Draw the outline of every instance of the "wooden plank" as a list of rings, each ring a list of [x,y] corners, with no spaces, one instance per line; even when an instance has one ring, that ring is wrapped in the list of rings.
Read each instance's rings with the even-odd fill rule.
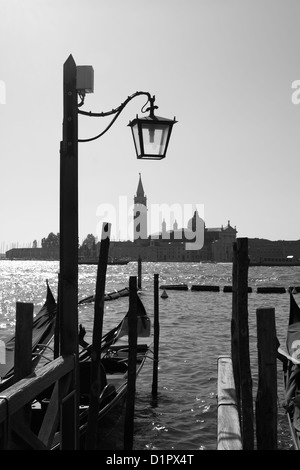
[[[218,361],[218,405],[224,405],[231,404],[236,405],[237,403],[236,397],[236,393],[234,381],[232,364],[232,360],[230,356],[219,356]]]
[[[230,356],[220,356],[218,359],[218,420],[217,443],[217,450],[242,450],[242,445],[241,432],[237,404],[232,365],[232,361]]]
[[[58,387],[58,382],[56,382],[44,417],[43,422],[39,431],[38,437],[44,445],[48,448],[51,444],[53,440],[55,433],[57,429],[59,414],[58,416],[59,410]]]
[[[241,436],[239,432],[238,414],[236,406],[230,405],[228,406],[220,406],[218,409],[218,427],[217,446],[217,450],[242,450],[242,445]]]
[[[18,436],[21,440],[25,442],[28,446],[32,448],[32,450],[47,450],[47,448],[31,430],[20,420],[18,416],[13,416],[11,419],[11,423],[12,429]]]
[[[74,413],[76,405],[76,388],[73,388],[68,395],[64,397],[60,402],[61,403],[60,410],[60,432],[55,435],[55,441],[58,441],[60,445],[60,450],[66,451],[67,450],[74,450],[74,440],[76,442],[79,429],[75,426],[75,421],[70,419]]]
[[[43,391],[63,376],[74,369],[74,356],[72,355],[64,357],[61,356],[40,368],[30,377],[25,378],[3,391],[0,398],[0,423],[7,419],[7,401],[8,403],[9,414],[13,414],[25,405]]]

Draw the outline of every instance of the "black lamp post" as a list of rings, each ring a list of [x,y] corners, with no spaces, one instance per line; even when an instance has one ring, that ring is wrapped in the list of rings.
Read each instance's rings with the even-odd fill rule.
[[[161,159],[165,157],[173,125],[177,121],[154,116],[154,104],[155,98],[147,92],[139,91],[130,96],[117,108],[107,112],[95,113],[87,112],[80,109],[83,105],[86,93],[93,93],[93,71],[91,66],[77,66],[71,54],[64,64],[63,77],[63,137],[60,148],[60,259],[58,316],[59,332],[56,336],[55,347],[56,355],[73,355],[75,359],[76,371],[78,366],[78,142],[88,142],[99,138],[109,130],[127,104],[136,96],[145,95],[149,98],[141,112],[149,111],[149,116],[145,118],[137,118],[128,124],[132,129],[137,158],[142,159]],[[88,139],[78,139],[78,114],[93,117],[102,117],[115,115],[106,129],[96,136]],[[70,399],[70,404],[65,406],[66,413],[70,415],[70,421],[74,416],[73,427],[62,438],[64,448],[73,449],[78,447],[78,397],[76,393]],[[150,106],[145,110],[144,109],[149,102]],[[81,100],[78,104],[78,95]]]

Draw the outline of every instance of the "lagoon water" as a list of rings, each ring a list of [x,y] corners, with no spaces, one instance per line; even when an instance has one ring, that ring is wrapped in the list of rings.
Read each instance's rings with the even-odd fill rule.
[[[220,292],[167,291],[168,299],[159,299],[159,319],[160,325],[158,387],[158,400],[154,403],[151,396],[153,362],[149,359],[138,378],[135,411],[135,427],[134,450],[215,450],[217,439],[217,360],[219,355],[230,354],[231,346],[230,327],[232,308],[232,293],[223,293],[223,286],[231,285],[232,263],[142,263],[142,289],[141,296],[149,316],[153,321],[154,301],[154,274],[159,274],[159,285],[174,283],[216,285],[220,286]],[[36,313],[45,301],[47,279],[56,298],[59,263],[52,261],[14,261],[0,260],[0,340],[14,331],[16,302],[33,302]],[[275,307],[277,336],[283,346],[285,342],[289,311],[289,294],[256,294],[257,286],[300,286],[300,267],[249,267],[248,283],[254,290],[248,297],[250,352],[254,402],[257,391],[257,375],[256,308]],[[115,265],[107,267],[106,292],[128,286],[130,276],[137,276],[137,262],[132,262],[127,265]],[[278,447],[282,450],[289,450],[292,446],[286,417],[282,408],[283,392],[281,376],[281,366],[279,362],[278,367]],[[128,297],[105,302],[104,333],[119,322],[128,308]],[[79,265],[79,300],[95,292],[97,265]],[[79,321],[87,330],[86,339],[91,341],[94,309],[93,304],[79,306]]]

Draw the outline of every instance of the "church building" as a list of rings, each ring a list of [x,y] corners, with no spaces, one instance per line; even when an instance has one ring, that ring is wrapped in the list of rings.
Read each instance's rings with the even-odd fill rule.
[[[133,215],[134,225],[133,241],[111,241],[109,254],[111,258],[116,259],[124,258],[130,260],[136,260],[140,257],[145,261],[163,261],[186,262],[190,261],[197,262],[203,261],[228,262],[232,262],[232,249],[233,243],[236,239],[237,230],[231,226],[229,221],[226,227],[211,228],[207,228],[204,221],[200,217],[196,210],[193,216],[188,222],[187,227],[179,228],[176,219],[171,230],[167,230],[165,219],[163,219],[161,230],[158,234],[148,234],[148,228],[147,217],[148,213],[147,204],[147,198],[145,194],[142,182],[141,174],[139,174],[139,179],[136,194],[134,197],[134,211]],[[203,239],[197,250],[197,234],[196,227],[201,227],[203,235]]]
[[[136,194],[134,197],[134,234],[133,238],[134,242],[147,239],[148,235],[147,222],[147,200],[142,183],[141,177],[141,173],[139,173],[139,180]]]

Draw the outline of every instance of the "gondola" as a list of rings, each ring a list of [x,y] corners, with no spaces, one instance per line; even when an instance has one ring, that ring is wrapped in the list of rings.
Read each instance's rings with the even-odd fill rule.
[[[128,311],[121,322],[102,337],[101,346],[101,357],[99,374],[101,389],[98,400],[97,433],[95,445],[97,450],[122,449],[123,441],[123,431],[122,420],[124,419],[128,381],[128,357],[129,353],[128,322]],[[85,327],[79,324],[79,380],[80,384],[79,397],[79,449],[85,449],[87,437],[90,399],[91,375],[91,369],[92,365],[91,356],[93,352],[92,345],[85,341]],[[151,332],[151,323],[141,299],[137,295],[137,344],[136,367],[136,377],[139,374],[150,352]],[[34,404],[32,430],[38,434],[37,424],[41,422],[48,406],[53,388],[38,397]],[[60,435],[58,430],[49,449],[54,450],[60,449]]]
[[[96,443],[97,450],[123,449],[124,418],[128,383],[128,357],[129,353],[128,336],[128,315],[126,315],[120,324],[103,337],[101,349],[102,353],[100,368],[101,368],[101,375],[102,389],[99,399],[99,407],[97,428],[98,428]],[[79,416],[80,424],[79,428],[80,448],[85,448],[88,424],[91,350],[89,346],[83,349],[79,356],[80,382],[81,387],[80,394],[80,412]],[[137,345],[136,368],[136,376],[138,376],[150,351],[150,320],[146,313],[141,300],[137,297],[138,305],[137,328]]]
[[[55,321],[57,310],[57,305],[47,280],[46,282],[47,286],[47,291],[45,303],[33,320],[32,341],[32,368],[34,369],[38,364],[54,335]],[[4,340],[4,352],[5,362],[0,364],[0,378],[1,376],[0,391],[2,391],[13,383],[14,369],[15,339],[15,335],[12,335]]]
[[[101,340],[101,355],[98,372],[98,379],[101,386],[97,397],[97,428],[95,444],[95,449],[122,449],[124,444],[124,420],[128,382],[129,333],[128,326],[129,310],[119,324],[103,336]],[[32,402],[26,420],[26,438],[22,437],[18,428],[14,427],[11,433],[9,448],[19,450],[32,449],[38,441],[38,437],[46,431],[45,425],[48,421],[49,413],[47,413],[57,401],[57,389],[54,384],[39,393]],[[86,449],[89,430],[89,415],[91,399],[91,382],[92,356],[94,352],[93,346],[85,341],[85,328],[80,324],[78,341],[79,345],[78,363],[79,379],[78,396],[79,400],[78,423],[79,449]],[[33,341],[33,363],[35,367],[41,356],[40,351],[46,347],[46,343],[54,339],[56,303],[48,284],[47,298],[44,306],[34,320]],[[137,295],[137,336],[136,377],[140,372],[150,351],[151,333],[151,323],[144,306]],[[38,445],[51,450],[61,449],[61,441],[59,422],[55,419],[51,425],[52,429],[47,440],[47,445],[43,442]],[[5,373],[6,381],[3,385],[9,386],[11,378],[13,378],[13,362],[9,360],[6,365]],[[8,344],[11,352],[14,348],[14,338],[10,338]],[[42,369],[44,364],[39,364],[38,369]],[[6,393],[3,387],[2,399]]]
[[[281,348],[278,341],[278,358],[283,362],[284,389],[285,391],[284,408],[285,408],[294,448],[296,450],[300,450],[300,308],[297,303],[292,292],[290,292],[290,308],[286,344],[287,352]]]
[[[118,290],[114,290],[110,292],[105,294],[104,299],[106,301],[113,300],[117,299],[121,297],[128,297],[129,295],[129,288],[126,287]],[[91,303],[95,301],[95,295],[91,295],[82,299],[78,302],[79,305]]]

